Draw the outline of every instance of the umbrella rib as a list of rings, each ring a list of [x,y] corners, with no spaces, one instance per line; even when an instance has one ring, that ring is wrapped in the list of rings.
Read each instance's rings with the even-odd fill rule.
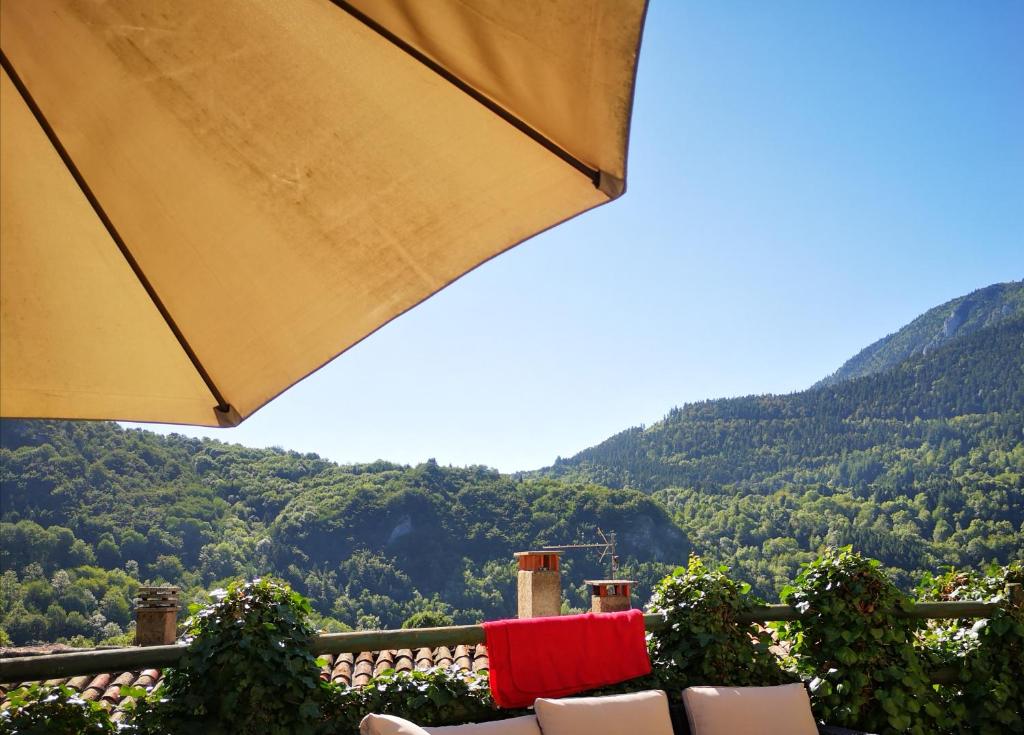
[[[334,5],[371,29],[488,109],[590,179],[596,188],[601,188],[601,172],[589,166],[557,144],[445,68],[385,27],[353,6],[345,0],[330,0]]]
[[[62,143],[43,112],[34,99],[4,52],[0,48],[0,64],[9,77],[94,211],[152,301],[218,404],[215,410],[226,416],[231,416],[234,411],[212,379],[145,274]]]

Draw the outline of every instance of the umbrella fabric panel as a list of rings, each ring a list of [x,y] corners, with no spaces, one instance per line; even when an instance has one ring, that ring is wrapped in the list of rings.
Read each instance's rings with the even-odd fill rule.
[[[416,0],[349,0],[338,4],[353,6],[590,167],[624,183],[627,142],[635,67],[647,0],[515,0],[433,0],[427,3]]]
[[[201,423],[214,422],[213,399],[180,346],[5,73],[0,82],[0,234],[0,297],[0,334],[4,335],[0,358],[0,405],[3,415],[90,417],[113,409],[118,416]]]
[[[586,176],[351,15],[323,0],[277,3],[183,0],[160,2],[50,0],[6,0],[0,7],[0,44],[11,65],[216,388],[242,418],[368,334],[487,259],[550,226],[609,199]],[[57,401],[62,381],[56,378],[53,386],[35,386],[53,399],[3,414],[218,423],[209,400],[201,419],[190,409],[168,417],[157,389],[149,417],[90,404],[86,409]],[[32,331],[41,341],[60,342],[61,328],[47,320],[63,318],[56,305],[35,310]],[[85,311],[74,327],[84,343],[100,344],[110,325],[102,319],[84,325]],[[4,336],[5,369],[31,373],[32,352],[9,348]],[[97,298],[121,305],[122,295],[96,288]],[[166,338],[167,325],[155,325],[156,341]],[[60,247],[82,247],[65,236]]]

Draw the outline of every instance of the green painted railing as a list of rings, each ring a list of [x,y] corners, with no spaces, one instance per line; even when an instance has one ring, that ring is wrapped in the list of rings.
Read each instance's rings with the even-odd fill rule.
[[[185,645],[171,645],[91,650],[0,659],[0,682],[12,684],[31,681],[42,681],[80,675],[173,667],[184,653]],[[314,653],[355,653],[380,650],[484,644],[484,630],[480,624],[448,627],[322,634],[316,637],[313,646]],[[957,601],[916,603],[906,616],[918,619],[985,618],[997,607],[994,603]],[[768,605],[755,608],[748,614],[739,617],[737,622],[744,623],[795,620],[800,618],[799,610],[787,605]],[[955,668],[933,671],[933,682],[944,683],[954,681],[958,673]],[[646,629],[654,632],[666,623],[660,615],[649,614],[644,616]],[[1024,604],[1024,594],[1019,583],[1008,587],[1009,598],[1016,604]]]

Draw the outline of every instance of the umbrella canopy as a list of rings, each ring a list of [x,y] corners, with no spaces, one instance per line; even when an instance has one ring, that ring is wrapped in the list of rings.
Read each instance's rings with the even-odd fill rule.
[[[282,391],[477,265],[551,226],[618,196],[624,191],[626,146],[645,0],[266,0],[4,0],[0,7],[0,156],[0,416],[96,418],[234,426]]]

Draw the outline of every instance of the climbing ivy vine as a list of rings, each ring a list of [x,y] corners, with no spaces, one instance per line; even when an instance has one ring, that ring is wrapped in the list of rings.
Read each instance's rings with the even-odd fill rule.
[[[661,614],[667,624],[649,636],[649,646],[654,672],[662,687],[679,690],[687,686],[712,684],[732,686],[766,685],[795,681],[795,677],[782,670],[776,657],[768,652],[773,642],[769,631],[764,627],[736,622],[738,616],[765,602],[750,594],[750,585],[730,578],[726,567],[709,569],[699,557],[691,556],[687,567],[680,567],[658,584],[647,607],[648,612]]]
[[[308,619],[311,609],[308,601],[285,585],[263,579],[246,583],[238,583],[213,593],[216,601],[206,609],[194,610],[186,625],[189,648],[177,667],[166,671],[163,685],[154,697],[138,704],[134,719],[141,733],[157,735],[200,732],[246,735],[314,735],[320,727],[321,708],[331,693],[328,686],[320,680],[320,662],[310,653],[314,630]]]
[[[938,691],[944,706],[964,728],[983,735],[1024,732],[1024,606],[1006,597],[1007,584],[1024,582],[1024,563],[1017,561],[1005,567],[994,565],[983,572],[949,570],[938,576],[927,576],[918,587],[919,598],[946,601],[987,601],[1001,604],[1001,608],[988,619],[939,619],[929,621],[922,634],[924,647],[937,665],[954,665],[960,672],[955,685],[940,687]]]
[[[876,560],[865,558],[846,547],[827,550],[820,558],[804,566],[794,585],[783,590],[783,601],[794,606],[803,617],[782,627],[799,673],[808,680],[814,709],[820,720],[835,725],[879,731],[928,735],[952,727],[931,685],[922,657],[915,645],[915,624],[899,614],[907,612],[913,602],[896,588]]]

